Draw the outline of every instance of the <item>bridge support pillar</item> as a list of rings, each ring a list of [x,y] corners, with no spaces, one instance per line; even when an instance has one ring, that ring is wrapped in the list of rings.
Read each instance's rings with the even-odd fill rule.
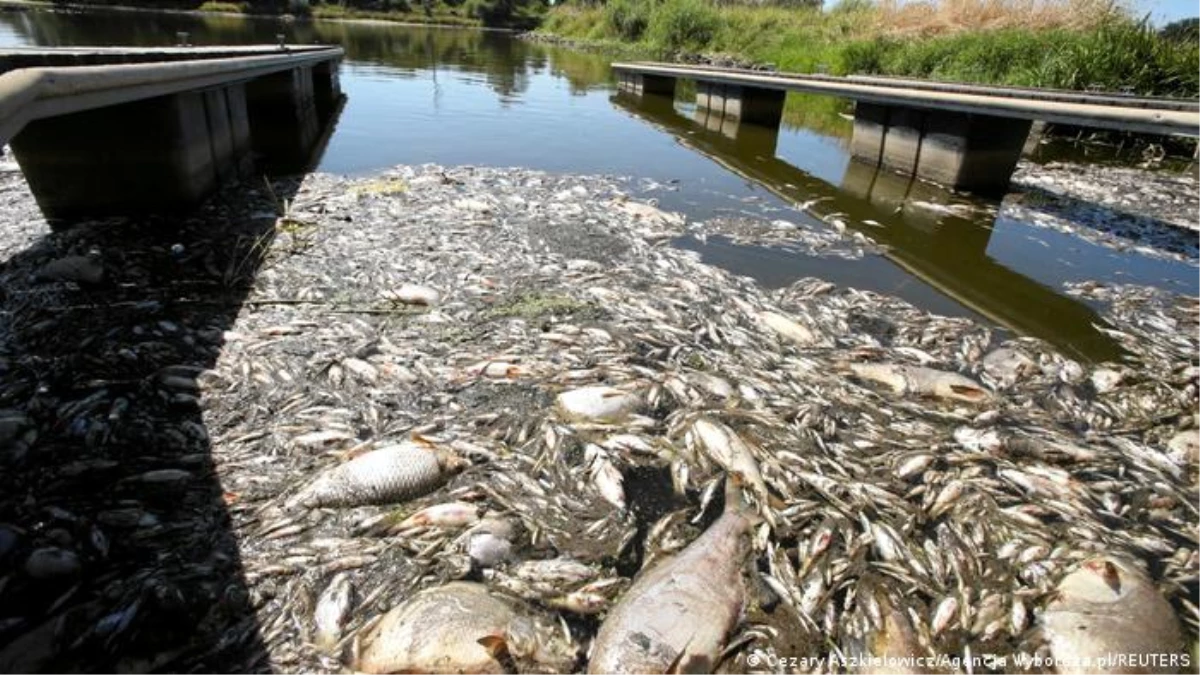
[[[780,125],[786,93],[784,91],[697,81],[696,107],[716,112],[727,118],[737,119],[741,122],[776,128]]]
[[[672,77],[631,73],[620,71],[618,75],[618,91],[638,96],[649,95],[656,95],[674,97],[676,80]]]
[[[313,86],[316,107],[319,120],[322,125],[328,122],[332,117],[342,97],[339,76],[339,62],[335,60],[329,60],[314,65],[312,70]]]
[[[877,105],[857,101],[851,153],[857,159],[954,188],[987,195],[1004,195],[1030,130],[1030,121],[948,111]]]
[[[314,90],[313,68],[299,67],[290,70],[261,77],[246,83],[246,94],[250,128],[254,152],[262,156],[264,167],[270,172],[291,172],[305,169],[318,136],[320,127]]]
[[[247,169],[249,144],[244,107],[237,87],[187,92],[29,122],[10,144],[44,214],[51,220],[186,208],[202,200],[221,180],[238,178]]]

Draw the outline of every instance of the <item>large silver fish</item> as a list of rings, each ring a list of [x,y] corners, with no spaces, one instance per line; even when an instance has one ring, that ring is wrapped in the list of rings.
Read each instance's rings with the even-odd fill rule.
[[[748,536],[753,522],[736,489],[727,491],[726,512],[699,537],[677,555],[659,562],[640,576],[607,616],[596,637],[588,668],[588,673],[663,673],[676,664],[682,669],[714,667],[729,634],[738,622],[744,607],[746,591],[742,567],[750,548]]]
[[[492,594],[481,583],[453,582],[423,591],[387,613],[377,625],[361,638],[355,669],[368,673],[422,672],[427,673],[505,673],[517,666],[523,672],[568,672],[573,668],[576,656],[574,645],[566,640],[555,623],[542,616],[524,612]]]
[[[292,503],[311,508],[329,506],[352,506],[400,502],[427,494],[441,485],[445,480],[465,467],[469,463],[448,449],[412,441],[407,441],[397,445],[385,447],[366,453],[325,472],[293,498]]]
[[[991,398],[990,392],[975,381],[953,372],[942,371],[924,367],[885,363],[850,363],[850,369],[858,378],[887,385],[896,393],[901,394],[909,393],[971,403],[983,403]]]
[[[1061,674],[1090,672],[1121,673],[1177,672],[1183,666],[1195,667],[1191,662],[1186,662],[1184,636],[1173,609],[1150,580],[1130,564],[1110,558],[1095,558],[1087,561],[1058,584],[1056,597],[1046,608],[1041,618],[1041,632]]]

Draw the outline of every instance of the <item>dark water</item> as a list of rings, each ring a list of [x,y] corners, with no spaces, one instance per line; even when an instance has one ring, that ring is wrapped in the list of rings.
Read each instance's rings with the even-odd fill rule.
[[[169,45],[185,30],[194,45],[272,43],[281,32],[292,43],[337,43],[347,49],[341,84],[349,99],[318,168],[335,173],[364,173],[399,164],[521,166],[560,172],[614,174],[650,178],[671,188],[655,192],[662,205],[698,219],[746,213],[812,224],[817,221],[794,205],[820,199],[817,213],[843,213],[846,224],[889,248],[887,253],[852,261],[809,256],[771,248],[737,245],[724,238],[681,238],[675,245],[699,252],[705,260],[775,288],[809,275],[896,295],[934,312],[982,319],[1012,332],[1038,336],[1085,360],[1116,358],[1120,354],[1110,340],[1091,327],[1099,321],[1095,308],[1061,293],[1063,282],[1087,280],[1156,285],[1192,295],[1199,293],[1196,267],[1098,247],[1077,238],[991,215],[987,209],[966,217],[913,207],[913,202],[944,203],[949,195],[935,188],[850,162],[846,147],[851,123],[837,115],[839,102],[809,98],[789,100],[788,123],[777,133],[750,128],[731,138],[696,121],[687,100],[634,102],[615,95],[606,57],[518,41],[506,33],[388,25],[327,22],[285,24],[267,19],[153,13],[0,11],[0,45]]]

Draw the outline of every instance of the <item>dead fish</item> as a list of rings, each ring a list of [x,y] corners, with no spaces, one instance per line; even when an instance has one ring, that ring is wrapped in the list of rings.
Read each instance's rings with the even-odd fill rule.
[[[1116,389],[1124,379],[1124,375],[1121,371],[1105,368],[1098,368],[1092,372],[1090,379],[1093,387],[1098,394],[1106,394]]]
[[[476,505],[464,502],[450,502],[430,506],[420,510],[407,518],[396,526],[395,530],[402,530],[414,527],[433,527],[452,528],[463,527],[475,523],[478,519],[479,509]]]
[[[600,574],[597,569],[584,563],[568,558],[559,557],[545,560],[531,560],[523,562],[513,568],[513,574],[518,578],[526,581],[543,583],[553,586],[575,586],[594,579]]]
[[[440,301],[441,297],[439,292],[431,288],[415,284],[406,283],[402,285],[397,289],[388,294],[389,298],[398,302],[406,304],[429,306],[436,306]]]
[[[574,664],[574,647],[564,640],[555,624],[539,616],[522,612],[506,601],[492,595],[484,585],[470,582],[451,582],[419,593],[387,613],[377,625],[361,638],[355,669],[368,673],[424,672],[429,673],[505,673],[511,665],[507,660],[531,661],[550,671],[568,672]]]
[[[942,599],[936,607],[933,613],[930,623],[933,635],[939,635],[948,629],[953,622],[959,615],[959,603],[956,596],[951,595]]]
[[[597,634],[588,668],[588,673],[663,673],[684,654],[686,660],[699,658],[710,664],[716,663],[728,635],[735,626],[742,612],[746,593],[742,567],[749,550],[749,537],[752,521],[735,487],[727,498],[727,511],[691,544],[677,555],[663,560],[642,573],[609,613]]]
[[[981,362],[984,372],[996,380],[1010,385],[1037,372],[1038,368],[1036,363],[1028,356],[1019,350],[1009,347],[1001,347],[990,352],[984,356]]]
[[[511,519],[493,515],[488,515],[483,518],[465,534],[467,553],[473,564],[485,569],[494,567],[508,561],[512,558],[514,539],[516,535],[516,529]]]
[[[858,665],[850,672],[900,674],[932,672],[928,665],[919,665],[919,659],[930,655],[922,645],[909,617],[882,594],[875,594],[872,614],[877,614],[865,623],[879,623],[863,630],[863,634],[850,639],[846,651]]]
[[[589,444],[585,450],[585,456],[592,483],[604,499],[620,510],[624,510],[626,506],[622,475],[602,449],[594,444]]]
[[[750,448],[737,433],[723,424],[704,418],[699,418],[691,428],[710,457],[730,474],[738,476],[741,481],[745,483],[761,507],[767,507],[768,493],[757,462]]]
[[[411,441],[382,448],[361,455],[327,471],[292,499],[291,503],[312,508],[328,506],[352,506],[400,502],[427,494],[438,487],[450,476],[464,468],[469,463],[449,449]]]
[[[619,421],[637,410],[641,404],[640,396],[620,389],[603,386],[593,386],[567,391],[559,394],[556,400],[557,409],[567,418],[575,420],[612,422]]]
[[[582,591],[576,591],[545,601],[548,606],[581,615],[593,615],[604,611],[608,606],[608,599],[597,593]]]
[[[313,620],[314,626],[313,641],[320,649],[331,650],[341,638],[341,632],[350,616],[354,600],[354,589],[348,574],[343,572],[336,575],[329,585],[321,594],[316,604]]]
[[[975,381],[959,374],[922,367],[882,363],[852,363],[850,368],[854,375],[862,379],[887,385],[897,394],[909,393],[971,403],[981,403],[991,398],[990,393]]]
[[[1186,646],[1182,630],[1173,609],[1149,579],[1129,563],[1101,557],[1088,560],[1059,582],[1055,598],[1049,603],[1040,620],[1040,630],[1061,673],[1108,672],[1162,672],[1182,665],[1153,660],[1149,655],[1160,655],[1164,658],[1182,655]],[[1125,655],[1132,660],[1124,663],[1101,661],[1104,656]]]
[[[781,337],[800,346],[806,346],[814,344],[817,340],[816,334],[805,326],[779,313],[767,311],[760,313],[759,318],[762,323]]]
[[[1193,429],[1189,429],[1177,433],[1167,441],[1167,447],[1172,460],[1181,465],[1196,465],[1200,456],[1200,431]]]
[[[897,477],[904,479],[908,479],[922,473],[934,463],[935,457],[929,454],[919,453],[906,458],[900,462],[895,471]]]

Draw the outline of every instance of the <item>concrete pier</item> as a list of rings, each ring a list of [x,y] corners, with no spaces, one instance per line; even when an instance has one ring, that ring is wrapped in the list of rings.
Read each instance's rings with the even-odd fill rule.
[[[737,125],[746,124],[777,128],[781,121],[785,93],[791,91],[848,97],[857,103],[851,154],[860,162],[957,189],[988,195],[1003,195],[1030,134],[1031,121],[1037,121],[1144,133],[1196,136],[1200,131],[1200,104],[1193,100],[1134,97],[1125,95],[999,87],[875,77],[809,75],[656,63],[612,64],[621,84],[620,91],[641,96],[652,91],[673,92],[675,78],[694,80],[697,87],[697,122],[728,137],[737,137]]]
[[[618,71],[618,91],[636,96],[653,95],[673,97],[675,92],[675,78]]]
[[[45,216],[56,219],[93,215],[173,209],[193,205],[210,192],[222,177],[236,177],[242,158],[236,156],[235,122],[229,114],[228,99],[223,91],[189,92],[30,122],[11,144],[17,159]]]
[[[304,171],[321,139],[321,129],[330,125],[343,100],[337,74],[343,50],[334,48],[275,48],[200,49],[191,60],[187,50],[139,52],[88,49],[82,53],[89,67],[57,65],[81,57],[72,50],[27,51],[0,63],[13,69],[0,75],[0,142],[10,141],[17,159],[44,214],[58,227],[79,217],[190,209],[220,184],[250,177],[255,172]],[[39,54],[49,66],[36,66]]]
[[[851,153],[855,159],[958,189],[989,195],[1002,195],[1007,189],[1011,175],[1022,154],[1030,129],[1030,121],[956,112],[871,104],[859,101],[856,105]]]
[[[340,85],[338,62],[330,61],[315,64],[312,69],[313,89],[318,117],[321,124],[329,122],[334,113],[338,108],[343,96]]]
[[[734,119],[744,123],[773,127],[778,127],[781,122],[786,91],[698,81],[696,101],[697,106],[720,114],[724,117]]]
[[[247,107],[251,126],[254,152],[259,155],[265,167],[271,171],[290,171],[304,165],[319,133],[320,123],[314,87],[313,70],[309,68],[298,68],[262,77],[246,85]]]

